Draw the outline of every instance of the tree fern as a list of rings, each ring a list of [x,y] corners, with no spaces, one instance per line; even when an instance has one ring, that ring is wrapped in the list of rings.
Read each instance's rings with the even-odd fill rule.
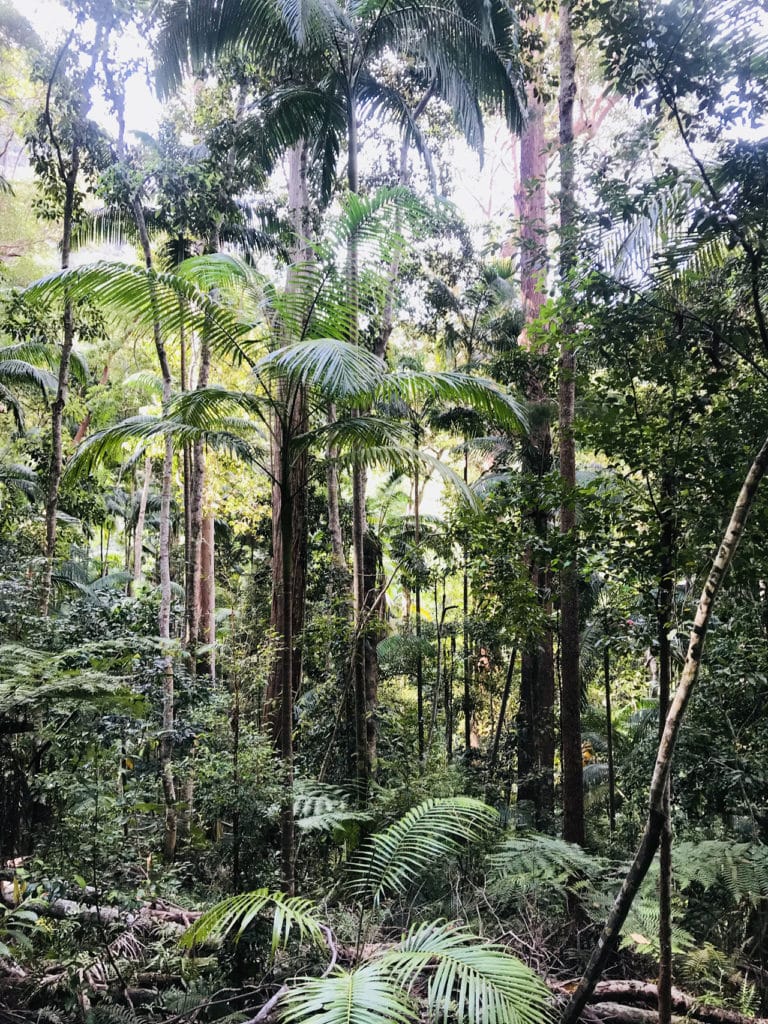
[[[435,871],[437,865],[456,855],[468,844],[486,837],[499,824],[496,810],[468,796],[428,800],[409,811],[386,829],[371,836],[351,861],[349,867],[349,889],[359,899],[377,904],[386,896],[404,893],[426,875]]]

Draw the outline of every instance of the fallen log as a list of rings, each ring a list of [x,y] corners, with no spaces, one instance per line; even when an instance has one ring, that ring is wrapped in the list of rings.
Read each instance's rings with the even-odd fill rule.
[[[100,925],[120,924],[127,929],[151,932],[162,926],[172,932],[182,934],[201,913],[176,906],[160,899],[145,902],[135,910],[130,911],[122,908],[50,896],[44,893],[34,896],[29,904],[38,914],[59,919],[72,919]],[[14,897],[14,887],[12,882],[0,881],[0,903],[11,909],[19,904]]]
[[[615,1024],[658,1024],[658,992],[656,983],[646,981],[617,979],[602,981],[596,985],[582,1016],[583,1020],[597,1020],[611,1022]],[[672,988],[672,1010],[677,1016],[672,1021],[693,1020],[706,1024],[768,1024],[767,1019],[747,1016],[736,1011],[709,1005],[677,988]],[[556,994],[566,998],[571,994],[574,986],[550,980],[549,986]]]

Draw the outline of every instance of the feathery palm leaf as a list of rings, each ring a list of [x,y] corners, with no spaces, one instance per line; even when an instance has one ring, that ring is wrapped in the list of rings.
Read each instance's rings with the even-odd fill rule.
[[[464,846],[487,836],[498,823],[498,814],[494,809],[469,796],[428,800],[407,812],[403,817],[384,830],[371,836],[351,860],[349,866],[349,887],[356,897],[378,904],[384,896],[404,893],[420,878],[434,870],[437,864],[457,854]]]
[[[352,970],[339,970],[325,978],[305,979],[290,987],[283,1001],[282,1020],[289,1024],[391,1024],[413,1024],[416,1017],[413,1006],[400,986],[376,963],[369,963]]]
[[[235,928],[235,940],[239,939],[249,926],[258,918],[266,913],[272,917],[271,955],[287,944],[292,933],[298,932],[299,938],[321,945],[324,941],[324,933],[320,922],[316,916],[311,901],[262,888],[251,892],[236,895],[222,901],[201,916],[185,933],[181,940],[183,946],[190,947],[207,942],[224,940]]]
[[[400,943],[382,956],[381,963],[406,991],[411,991],[422,974],[429,968],[426,1002],[432,1019],[465,1021],[469,1024],[539,1024],[546,1016],[548,991],[543,983],[528,967],[497,944],[485,942],[472,933],[443,922],[433,922],[414,926]]]

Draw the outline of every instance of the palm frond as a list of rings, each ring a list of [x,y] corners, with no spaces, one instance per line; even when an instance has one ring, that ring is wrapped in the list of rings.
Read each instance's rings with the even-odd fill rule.
[[[453,857],[466,845],[486,837],[498,823],[498,815],[494,808],[468,796],[428,800],[409,811],[386,829],[371,836],[350,861],[348,872],[350,889],[357,898],[377,904],[386,896],[404,893],[424,875],[435,870],[436,865]]]
[[[414,1008],[401,988],[377,963],[370,963],[352,970],[339,970],[324,978],[303,980],[297,984],[291,985],[282,1002],[283,1008],[282,1020],[289,1024],[358,1024],[413,1024],[415,1017]]]
[[[292,934],[298,933],[299,938],[320,945],[325,941],[323,929],[311,901],[262,888],[251,892],[236,895],[222,901],[202,915],[185,933],[181,940],[182,946],[191,947],[204,943],[224,940],[235,928],[235,940],[239,939],[250,925],[260,916],[269,915],[272,919],[271,954],[287,944]]]
[[[451,1019],[470,1024],[540,1024],[546,1018],[549,994],[545,985],[528,967],[498,944],[486,942],[471,932],[442,922],[415,925],[401,942],[382,957],[381,963],[405,990],[411,992],[422,976],[428,971],[426,1001],[431,1020],[447,1022]]]

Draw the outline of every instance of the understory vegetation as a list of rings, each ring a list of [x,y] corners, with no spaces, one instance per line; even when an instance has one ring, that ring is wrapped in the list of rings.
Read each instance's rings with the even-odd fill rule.
[[[159,0],[66,0],[36,13],[0,3],[0,1024],[423,1024],[671,1023],[738,1024],[768,1015],[768,507],[761,481],[768,468],[768,10],[763,0]]]

